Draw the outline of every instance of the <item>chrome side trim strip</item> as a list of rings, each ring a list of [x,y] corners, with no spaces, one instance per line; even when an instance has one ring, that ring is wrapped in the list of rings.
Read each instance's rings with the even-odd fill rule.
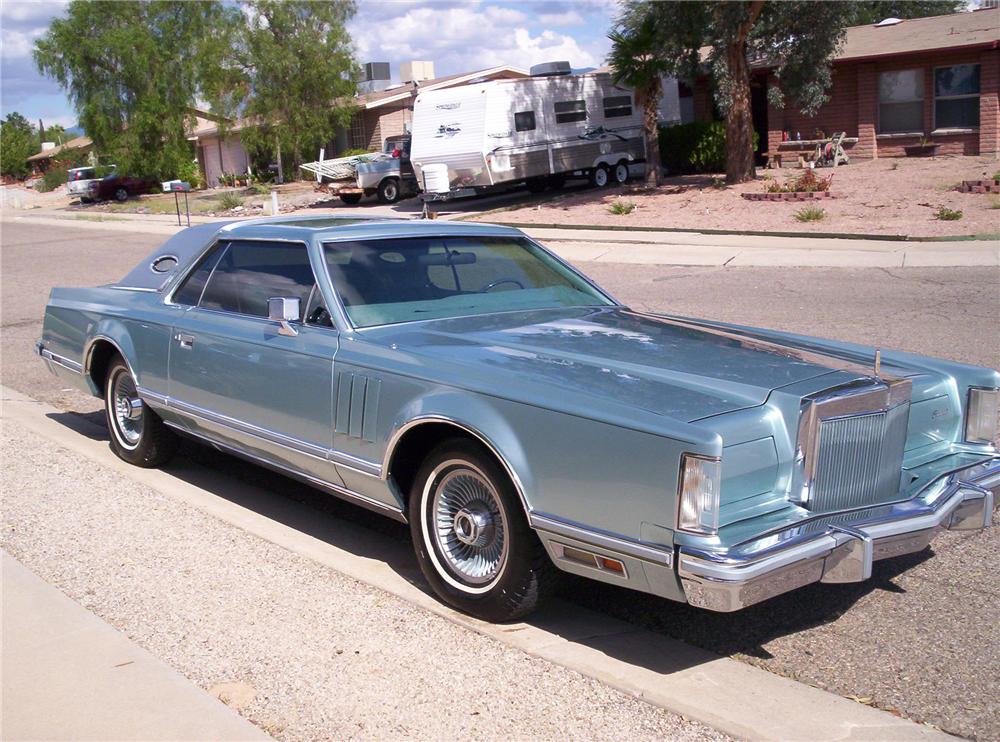
[[[361,474],[375,478],[380,478],[381,467],[377,463],[364,460],[338,451],[313,444],[306,441],[258,426],[188,403],[166,396],[144,387],[137,387],[139,396],[161,406],[181,412],[192,417],[230,429],[307,456],[330,462]]]
[[[529,514],[529,524],[536,529],[575,539],[595,546],[640,559],[668,566],[673,565],[673,550],[664,550],[640,543],[622,536],[587,529],[551,516],[533,513]]]
[[[273,431],[218,413],[206,409],[199,406],[180,401],[174,398],[167,398],[166,402],[168,408],[177,410],[188,415],[270,442],[283,447],[324,461],[328,460],[328,449]]]
[[[62,367],[72,372],[79,374],[83,374],[83,364],[52,352],[39,345],[37,349],[38,354],[44,359]]]
[[[168,421],[163,421],[167,425],[183,434],[192,436],[240,457],[316,487],[348,501],[392,518],[404,524],[408,521],[402,509],[379,501],[344,487],[282,465],[236,448],[199,433],[194,432]]]

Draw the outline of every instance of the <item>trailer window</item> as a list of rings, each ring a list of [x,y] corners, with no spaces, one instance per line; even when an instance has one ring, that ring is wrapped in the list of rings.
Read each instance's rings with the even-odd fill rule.
[[[632,115],[632,107],[631,96],[625,95],[623,96],[616,96],[604,98],[603,102],[605,118],[627,117]]]
[[[556,102],[554,108],[556,123],[561,124],[582,121],[586,120],[586,108],[584,100],[575,100],[573,101]]]
[[[535,115],[535,111],[524,111],[514,113],[515,130],[518,132],[527,131],[531,131],[536,129]]]

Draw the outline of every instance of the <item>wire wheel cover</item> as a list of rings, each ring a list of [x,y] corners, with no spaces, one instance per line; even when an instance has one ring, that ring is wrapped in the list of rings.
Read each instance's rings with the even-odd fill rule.
[[[495,488],[481,472],[465,465],[461,465],[443,474],[435,489],[431,515],[435,539],[439,551],[449,569],[462,580],[473,585],[480,585],[490,582],[502,571],[509,549],[507,517]]]
[[[128,372],[122,370],[117,376],[114,382],[113,391],[114,421],[121,437],[131,446],[137,445],[141,437],[143,428],[143,421],[141,412],[137,414],[134,410],[138,398],[135,384]]]

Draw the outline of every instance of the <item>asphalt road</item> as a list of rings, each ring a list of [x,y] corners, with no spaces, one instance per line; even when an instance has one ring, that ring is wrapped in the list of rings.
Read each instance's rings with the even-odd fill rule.
[[[797,591],[734,615],[720,615],[587,581],[567,578],[561,592],[572,601],[790,677],[936,725],[949,732],[979,739],[1000,739],[1000,707],[995,696],[1000,680],[1000,585],[994,564],[1000,549],[1000,527],[981,534],[942,534],[932,551],[877,563],[873,580],[859,585],[824,585]],[[1000,270],[983,268],[939,269],[674,268],[634,265],[580,265],[618,298],[638,308],[754,324],[936,355],[996,367],[1000,366],[997,326],[1000,319]],[[119,278],[164,237],[4,223],[2,239],[2,383],[81,415],[97,411],[97,401],[61,388],[32,353],[49,287],[56,285],[92,285]],[[281,495],[310,503],[328,517],[349,518],[372,529],[374,538],[407,538],[404,528],[197,445],[186,445],[183,454],[192,460],[264,484]]]

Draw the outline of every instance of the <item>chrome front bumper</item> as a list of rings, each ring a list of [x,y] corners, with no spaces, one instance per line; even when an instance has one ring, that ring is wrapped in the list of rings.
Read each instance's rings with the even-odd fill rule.
[[[850,513],[819,518],[739,545],[724,552],[715,552],[682,545],[678,555],[678,573],[688,602],[695,606],[722,612],[734,611],[814,582],[841,583],[864,581],[871,576],[873,561],[921,551],[941,530],[978,530],[991,525],[994,502],[1000,491],[1000,457],[988,462],[952,473],[931,484],[918,497],[898,504],[856,511],[853,520]]]

